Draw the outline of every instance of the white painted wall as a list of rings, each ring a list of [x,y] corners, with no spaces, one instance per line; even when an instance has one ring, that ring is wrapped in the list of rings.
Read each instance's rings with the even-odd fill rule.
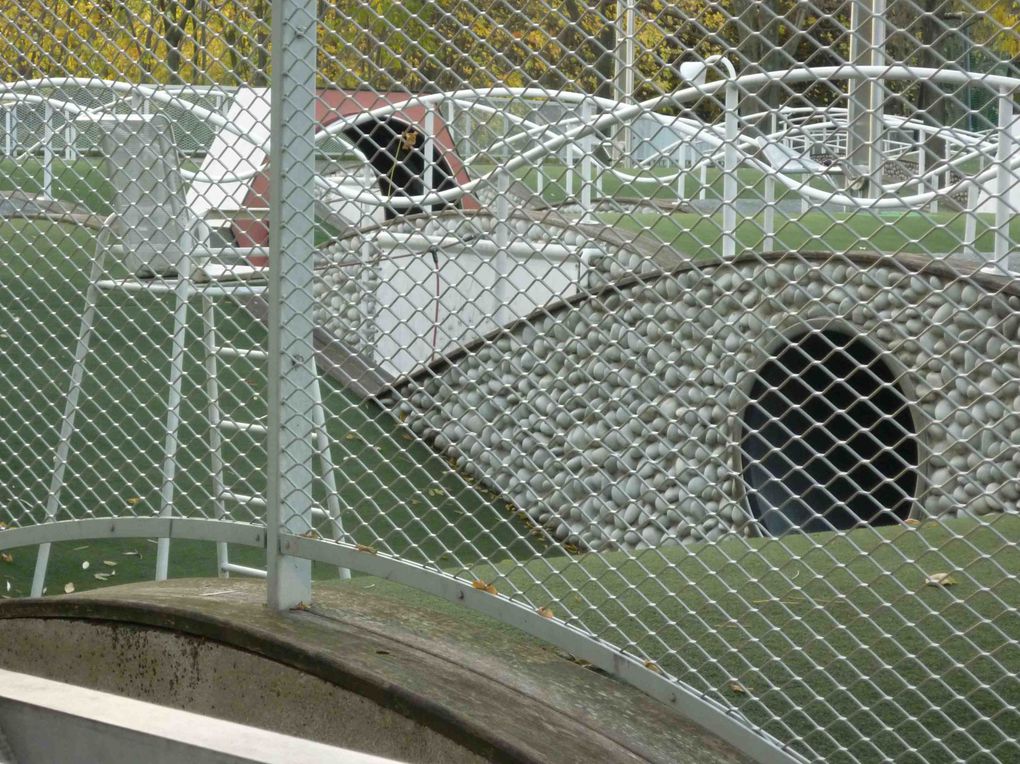
[[[497,313],[508,322],[527,315],[554,299],[569,297],[577,292],[578,260],[551,259],[537,252],[533,256],[516,255],[500,258],[496,252],[488,253],[458,246],[439,251],[439,282],[432,254],[408,249],[394,250],[392,258],[380,264],[381,283],[378,294],[376,362],[389,373],[402,376],[430,361],[436,353],[451,352],[461,345],[495,330]],[[508,299],[501,312],[500,292]],[[498,269],[499,262],[507,263],[505,271]]]

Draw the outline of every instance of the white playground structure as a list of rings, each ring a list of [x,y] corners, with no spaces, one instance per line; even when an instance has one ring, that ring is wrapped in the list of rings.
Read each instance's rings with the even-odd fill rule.
[[[370,255],[377,271],[376,282],[400,297],[370,333],[380,342],[372,361],[389,376],[398,376],[484,332],[531,311],[552,298],[568,296],[583,282],[593,248],[542,239],[530,247],[528,236],[499,234],[514,209],[530,204],[519,196],[519,175],[551,161],[565,169],[562,181],[568,204],[561,213],[579,223],[599,223],[596,211],[604,183],[626,184],[649,196],[665,187],[698,212],[721,212],[721,256],[738,254],[737,215],[763,213],[762,250],[772,249],[777,214],[789,214],[775,203],[777,189],[800,199],[801,209],[884,211],[929,209],[951,198],[964,198],[966,229],[959,255],[975,258],[979,214],[994,215],[994,253],[988,269],[1005,270],[1012,250],[1007,223],[1020,207],[1020,134],[1013,113],[1014,78],[898,66],[803,69],[735,77],[712,59],[703,65],[686,65],[691,84],[678,91],[636,104],[624,104],[571,92],[502,88],[401,97],[388,104],[338,114],[315,135],[319,146],[343,147],[344,161],[323,162],[328,171],[317,176],[320,215],[337,229],[360,229],[359,254],[341,246],[341,263]],[[252,216],[252,182],[268,166],[269,90],[240,87],[215,110],[188,100],[186,91],[90,80],[45,79],[7,84],[0,93],[6,115],[33,105],[48,115],[63,114],[64,131],[44,128],[37,141],[21,144],[20,155],[42,152],[45,178],[51,180],[53,156],[77,144],[64,133],[73,129],[95,141],[95,119],[105,113],[186,113],[213,133],[198,170],[179,169],[186,205],[207,231],[231,226],[238,217]],[[868,80],[883,82],[929,79],[942,84],[988,88],[998,94],[999,128],[988,133],[976,133],[878,112],[881,161],[907,168],[904,178],[886,182],[880,170],[863,196],[862,170],[846,160],[847,110],[794,105],[768,114],[740,115],[734,105],[741,95],[776,81],[790,86],[818,81]],[[423,194],[383,193],[379,171],[350,138],[366,127],[414,107],[425,115],[413,128],[425,136],[424,156],[438,123],[451,132],[455,146],[442,148],[472,172],[439,191],[432,180],[433,162],[423,164]],[[496,225],[461,239],[444,224],[421,222],[412,233],[385,223],[384,209],[421,209],[474,198],[492,211]],[[682,108],[708,97],[728,104],[718,122],[705,123]],[[629,160],[610,162],[612,132],[626,126]],[[926,168],[924,144],[931,135],[940,137],[946,154],[943,162]],[[741,185],[737,168],[749,168],[765,179],[754,200]],[[90,107],[60,97],[71,87],[99,93]],[[722,189],[709,198],[709,168],[722,170]],[[542,171],[533,174],[530,190],[540,197],[547,180]],[[437,312],[433,306],[440,294],[459,303]],[[694,199],[684,195],[688,178],[700,185]],[[705,73],[714,65],[725,77],[707,83]],[[436,264],[422,255],[444,253]]]
[[[593,262],[617,260],[621,249],[590,234],[601,222],[598,207],[602,184],[630,184],[651,195],[657,188],[677,189],[677,201],[721,213],[721,256],[736,256],[739,206],[749,204],[736,170],[749,167],[764,177],[764,195],[749,202],[764,214],[763,250],[772,248],[778,208],[776,188],[795,193],[803,209],[891,211],[928,208],[952,197],[966,196],[963,255],[974,258],[978,215],[993,213],[994,256],[985,268],[1003,273],[1013,250],[1008,222],[1020,206],[1020,154],[1012,101],[1018,80],[942,70],[837,67],[705,80],[700,68],[687,88],[637,104],[622,104],[575,93],[503,88],[403,97],[389,104],[335,114],[315,135],[318,146],[345,146],[345,160],[322,162],[327,171],[316,176],[319,216],[341,235],[321,252],[317,323],[377,376],[376,388],[560,298],[568,298],[589,285]],[[215,111],[187,100],[180,91],[115,82],[45,79],[7,84],[0,92],[0,103],[6,110],[34,106],[91,136],[93,147],[116,128],[121,145],[103,158],[116,196],[93,270],[87,307],[94,310],[99,290],[121,288],[173,294],[176,301],[175,347],[182,348],[189,299],[202,295],[212,400],[216,400],[215,298],[259,294],[263,270],[251,261],[265,251],[229,241],[231,229],[241,218],[265,218],[264,203],[252,205],[252,184],[269,169],[269,90],[241,87]],[[843,109],[794,108],[742,117],[734,106],[740,93],[773,81],[790,84],[871,77],[912,82],[920,78],[992,88],[999,94],[999,129],[979,134],[882,114],[881,157],[910,167],[910,177],[892,182],[874,179],[867,197],[859,193],[860,170],[845,160],[847,115]],[[442,189],[433,181],[434,161],[421,167],[423,194],[384,193],[379,170],[351,136],[412,108],[421,108],[422,117],[412,127],[424,135],[423,156],[443,155],[431,147],[441,123],[455,138],[445,155],[461,160],[471,174]],[[164,110],[185,112],[214,129],[199,166],[188,170],[177,160]],[[562,166],[566,203],[553,219],[538,208],[522,215],[548,182],[540,170],[523,192],[519,174],[548,162]],[[172,371],[162,511],[170,514],[181,368]],[[56,510],[80,378],[79,367],[68,402],[48,513]],[[107,253],[132,269],[180,276],[170,280],[110,280],[102,270]],[[706,123],[677,108],[720,93],[728,106],[717,123]],[[470,202],[484,209],[387,220],[383,212]],[[45,128],[39,141],[22,147],[21,156],[41,152],[51,180],[57,131]],[[626,125],[632,161],[608,162],[611,133]],[[944,140],[945,162],[926,169],[923,143],[934,132]],[[102,94],[91,107],[58,96],[73,86]],[[706,199],[708,169],[722,170],[721,195]],[[90,318],[87,309],[77,358],[86,358]],[[695,199],[684,198],[687,178],[698,178],[701,190]],[[606,273],[623,275],[635,269],[609,266]],[[258,351],[224,351],[257,359]],[[326,458],[322,475],[332,475]],[[221,484],[217,494],[232,496]]]
[[[562,219],[580,225],[601,224],[598,210],[626,211],[628,202],[603,193],[604,184],[626,185],[649,197],[665,188],[696,212],[721,215],[720,256],[738,255],[737,218],[762,213],[761,251],[773,249],[777,216],[798,214],[776,202],[778,190],[799,200],[801,211],[897,211],[932,208],[946,200],[964,198],[965,232],[959,254],[975,260],[979,216],[993,218],[994,253],[985,268],[1004,272],[1014,248],[1007,223],[1020,207],[1020,130],[1012,112],[1017,79],[903,67],[803,69],[736,77],[705,81],[707,69],[721,62],[710,60],[703,65],[684,65],[691,81],[684,89],[636,104],[623,104],[577,93],[505,88],[395,97],[391,103],[333,112],[316,134],[317,145],[334,149],[316,178],[319,217],[342,234],[336,245],[322,249],[325,282],[318,289],[321,323],[385,379],[394,379],[557,298],[569,297],[587,284],[591,260],[615,255],[588,236],[549,237],[539,222],[511,218],[539,202],[547,184],[545,163],[559,166],[566,203],[558,211]],[[179,180],[180,205],[196,221],[185,242],[169,243],[177,254],[168,259],[149,246],[155,271],[180,270],[174,258],[186,257],[197,272],[258,278],[259,268],[248,268],[251,252],[230,241],[239,220],[266,218],[265,203],[252,190],[257,177],[269,171],[269,89],[238,88],[214,110],[200,105],[183,90],[64,78],[10,83],[0,89],[0,104],[8,113],[34,106],[46,116],[63,115],[64,130],[47,129],[13,155],[43,154],[45,196],[57,152],[78,145],[68,129],[88,137],[94,150],[108,115],[136,115],[145,122],[158,114],[183,114],[212,133],[197,169],[189,170],[169,158],[167,172]],[[885,82],[930,79],[940,83],[988,88],[998,93],[999,130],[979,134],[880,113],[878,156],[905,169],[904,178],[886,182],[880,168],[864,196],[863,171],[845,159],[849,119],[845,108],[793,106],[770,113],[738,115],[738,96],[769,83],[835,82],[870,78]],[[411,127],[423,136],[420,193],[385,187],[385,177],[354,138],[374,125],[395,119],[395,133],[412,107],[422,114]],[[492,216],[418,216],[413,223],[387,219],[384,210],[419,210],[469,201]],[[713,97],[727,105],[717,123],[705,123],[683,107]],[[468,169],[443,188],[434,180],[439,156],[461,162]],[[121,206],[158,210],[168,204],[167,188],[151,188],[160,198],[130,197]],[[925,141],[937,133],[945,148],[944,162],[926,168]],[[626,127],[629,161],[610,161],[614,131]],[[754,170],[764,183],[753,191],[741,186],[738,168]],[[75,88],[93,93],[92,105],[65,98]],[[435,146],[439,125],[451,133],[453,146]],[[709,171],[721,171],[721,188],[709,195]],[[145,168],[112,168],[121,180]],[[137,245],[139,234],[121,226],[121,234]],[[684,194],[691,179],[700,188],[692,199]]]

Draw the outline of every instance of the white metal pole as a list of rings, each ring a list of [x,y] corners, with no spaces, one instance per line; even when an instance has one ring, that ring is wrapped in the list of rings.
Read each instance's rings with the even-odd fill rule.
[[[63,112],[65,121],[64,128],[64,159],[69,162],[75,159],[75,145],[76,139],[74,125],[74,121],[71,114]]]
[[[53,150],[54,132],[52,123],[53,117],[53,110],[50,104],[46,103],[44,107],[43,144],[43,168],[42,195],[49,199],[53,199],[53,166],[54,154]]]
[[[566,150],[566,169],[565,190],[566,200],[569,202],[574,196],[575,166],[575,150],[573,144],[569,144]]]
[[[590,217],[592,211],[593,165],[593,157],[594,143],[593,136],[589,133],[582,138],[581,143],[580,202],[582,211],[581,218],[582,223]],[[581,106],[581,122],[586,125],[591,123],[593,116],[593,106],[591,100],[585,99]]]
[[[64,485],[64,476],[69,458],[71,440],[75,431],[75,421],[78,410],[78,402],[83,383],[86,360],[88,356],[99,295],[98,282],[102,277],[105,260],[104,250],[100,249],[92,263],[81,323],[75,349],[69,387],[59,433],[53,471],[45,509],[46,521],[55,520],[61,508],[60,500]],[[43,543],[39,547],[31,591],[31,597],[42,597],[51,544]]]
[[[723,222],[723,256],[729,258],[736,254],[736,204],[738,191],[737,176],[738,150],[736,144],[738,127],[737,123],[738,93],[736,85],[732,83],[732,76],[731,81],[726,87],[725,106],[726,110],[725,123],[726,144],[724,154],[724,181]]]
[[[331,452],[331,444],[329,439],[326,412],[322,397],[320,380],[316,378],[313,385],[314,403],[313,409],[315,434],[315,446],[324,490],[326,494],[326,509],[331,526],[333,539],[337,541],[345,541],[341,514],[340,497]],[[339,567],[338,572],[340,580],[348,580],[351,576],[350,569]]]
[[[209,427],[210,473],[213,497],[214,517],[222,522],[227,516],[224,494],[225,490],[222,434],[220,430],[221,412],[219,401],[219,390],[215,312],[215,304],[213,298],[203,295],[202,300],[203,330],[203,339],[205,359],[207,402],[207,416]],[[224,542],[217,542],[217,569],[219,577],[229,577],[225,567],[229,562],[228,545]]]
[[[635,59],[635,0],[618,0],[616,11],[616,47],[614,65],[614,101],[628,104],[633,102],[635,75],[634,69]],[[628,124],[619,125],[616,136],[618,156],[622,159],[629,157],[631,152],[631,130]]]
[[[181,419],[188,305],[191,295],[189,256],[181,259],[181,271],[175,289],[174,329],[171,346],[170,369],[160,501],[160,518],[171,518],[173,513],[174,487],[177,464],[177,456],[180,440]],[[157,542],[156,572],[155,577],[157,581],[167,580],[168,571],[170,537],[160,537]]]
[[[270,608],[285,610],[311,601],[311,561],[286,554],[283,548],[287,535],[299,535],[312,530],[314,402],[315,369],[312,340],[314,308],[313,287],[314,229],[314,109],[316,61],[316,5],[314,0],[274,0],[272,8],[272,95],[271,100],[269,322],[267,546],[267,597]]]
[[[967,204],[965,218],[965,228],[963,242],[963,257],[977,259],[978,255],[976,244],[978,211],[978,202],[979,196],[977,184],[972,184],[968,189]]]
[[[1010,195],[1017,178],[1009,166],[1013,151],[1012,129],[1013,123],[1013,90],[1008,88],[1001,88],[998,99],[998,117],[997,174],[995,216],[994,259],[1000,267],[1005,267],[1010,245],[1010,235],[1009,226],[1013,211],[1010,204]]]
[[[497,194],[495,206],[496,222],[494,237],[496,252],[493,262],[495,273],[495,282],[492,290],[493,302],[491,314],[497,326],[503,326],[509,319],[508,311],[509,291],[508,279],[511,267],[509,256],[510,242],[511,244],[509,192],[510,173],[504,170],[497,175]]]
[[[848,96],[847,159],[866,179],[863,195],[873,198],[876,186],[881,180],[882,157],[879,144],[881,129],[884,94],[881,80],[856,77],[848,81]],[[859,67],[885,65],[885,17],[886,0],[852,0],[850,12],[850,64]]]
[[[14,119],[13,111],[17,107],[11,106],[4,109],[4,123],[5,137],[4,150],[5,156],[12,157],[14,150],[14,135],[13,133]]]
[[[923,142],[923,134],[918,133],[918,177],[923,178],[926,171],[926,153]],[[927,185],[925,180],[919,180],[916,193],[921,194],[927,190]]]
[[[771,174],[765,177],[765,193],[764,228],[765,235],[763,245],[765,251],[771,251],[774,247],[775,217],[775,206],[776,202],[775,189],[775,179]]]
[[[736,73],[731,61],[720,55],[715,55],[707,58],[705,63],[719,65],[724,71],[726,77],[724,127],[725,132],[722,213],[723,257],[729,258],[736,255],[736,204],[738,193],[737,173],[738,157],[737,139],[738,135],[738,122],[739,94],[736,82]]]
[[[425,193],[430,193],[435,187],[434,179],[436,155],[436,143],[434,139],[436,122],[436,106],[430,103],[426,107],[423,129],[425,133],[422,148],[424,159],[423,183]]]

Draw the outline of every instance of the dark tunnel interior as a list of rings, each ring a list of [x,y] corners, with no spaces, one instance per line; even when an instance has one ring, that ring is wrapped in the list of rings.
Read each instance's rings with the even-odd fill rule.
[[[848,529],[864,525],[887,525],[907,518],[917,487],[918,447],[909,405],[888,366],[863,339],[832,330],[808,332],[787,340],[758,371],[743,418],[742,465],[749,509],[764,531],[775,536],[791,531],[809,532]]]
[[[425,192],[426,144],[419,129],[399,120],[390,118],[374,120],[345,130],[345,135],[366,158],[375,171],[383,195],[388,197],[419,196]],[[433,163],[432,189],[439,191],[450,189],[456,185],[450,165],[433,146],[430,159]],[[415,214],[424,211],[418,206],[403,211],[392,207],[385,207],[385,214],[387,221],[401,215]],[[431,205],[432,212],[437,212],[450,205],[446,204]]]

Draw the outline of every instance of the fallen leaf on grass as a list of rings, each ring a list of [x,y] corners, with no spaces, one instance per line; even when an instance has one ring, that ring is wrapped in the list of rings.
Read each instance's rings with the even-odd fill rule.
[[[747,690],[739,681],[733,680],[728,683],[727,688],[729,691],[735,694],[747,694]]]
[[[477,579],[472,582],[472,587],[475,589],[486,592],[493,595],[497,594],[497,590],[493,584],[484,582],[483,580]]]
[[[73,551],[79,551],[84,550],[89,548],[89,545],[83,545],[81,546],[75,547],[74,546]]]
[[[946,587],[958,584],[958,582],[948,573],[935,573],[926,577],[925,582],[926,585],[931,586]]]
[[[103,560],[103,564],[109,567],[115,567],[117,566],[117,562],[109,560]]]
[[[361,544],[356,544],[356,551],[361,552],[367,553],[373,555],[377,555],[377,550],[373,547],[369,545]]]
[[[13,563],[14,558],[11,553],[4,552],[0,554],[0,559],[4,562],[9,564]]]
[[[75,585],[70,582],[64,585],[64,592],[68,594],[75,592]]]
[[[921,525],[921,521],[915,518],[909,518],[904,521],[907,526],[916,527]]]
[[[106,573],[95,573],[94,578],[101,581],[105,581],[109,579],[112,574]]]
[[[130,551],[125,551],[121,554],[125,555],[123,556],[141,557],[140,553],[136,550],[128,550]]]
[[[553,610],[549,607],[540,607],[537,611],[540,616],[544,618],[550,619],[554,618],[554,614]]]
[[[89,561],[83,561],[81,566],[83,570],[87,570],[90,566],[90,565]]]
[[[135,506],[141,502],[141,498],[136,496],[127,498],[127,504],[131,506]]]

